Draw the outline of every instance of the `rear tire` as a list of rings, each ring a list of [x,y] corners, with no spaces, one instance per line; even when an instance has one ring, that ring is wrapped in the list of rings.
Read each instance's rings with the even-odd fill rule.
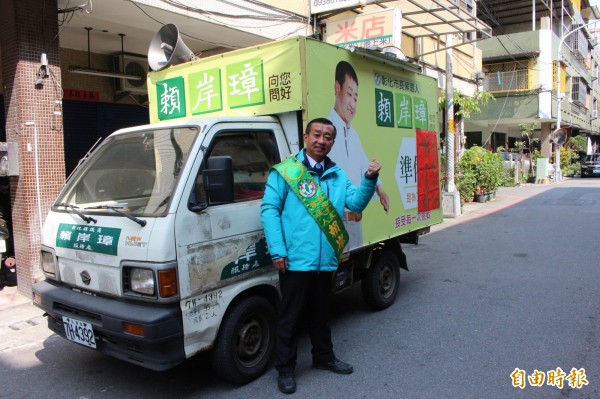
[[[243,299],[232,308],[223,321],[214,347],[211,352],[211,361],[213,369],[222,379],[235,384],[245,384],[261,376],[268,367],[274,349],[276,313],[272,304],[264,298],[255,296]]]
[[[364,300],[373,310],[382,310],[391,306],[394,302],[399,289],[400,279],[400,271],[398,259],[392,251],[384,250],[376,254],[369,268],[366,272],[361,282],[361,287]]]

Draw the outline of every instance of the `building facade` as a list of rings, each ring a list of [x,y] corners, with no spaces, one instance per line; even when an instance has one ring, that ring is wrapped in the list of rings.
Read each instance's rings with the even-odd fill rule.
[[[555,2],[541,0],[513,2],[509,5],[497,0],[481,0],[478,9],[478,16],[493,28],[493,37],[478,42],[483,54],[484,89],[495,95],[495,101],[488,103],[481,114],[473,115],[466,127],[467,145],[482,145],[492,150],[505,149],[514,149],[516,143],[522,139],[522,126],[533,126],[535,138],[540,139],[538,145],[543,157],[551,158],[557,149],[552,140],[552,134],[558,126],[565,128],[568,137],[582,135],[589,138],[589,151],[597,151],[600,143],[600,121],[598,117],[600,93],[600,53],[597,48],[597,39],[594,33],[595,20],[600,17],[598,9],[590,6],[588,0]]]

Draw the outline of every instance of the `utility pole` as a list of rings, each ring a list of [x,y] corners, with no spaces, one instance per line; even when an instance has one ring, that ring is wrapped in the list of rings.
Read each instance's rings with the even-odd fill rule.
[[[445,128],[446,134],[446,143],[446,180],[445,191],[443,194],[443,217],[457,217],[461,215],[460,200],[460,194],[456,189],[454,179],[455,155],[454,118],[453,87],[452,52],[451,42],[452,40],[451,34],[446,34],[446,87],[446,124]]]

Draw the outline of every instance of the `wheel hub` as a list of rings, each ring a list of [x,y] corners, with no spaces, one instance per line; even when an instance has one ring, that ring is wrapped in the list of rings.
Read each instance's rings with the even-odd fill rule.
[[[391,292],[393,292],[395,282],[393,273],[389,266],[384,266],[381,271],[379,280],[380,284],[380,291],[385,297],[389,296]]]
[[[238,353],[241,359],[247,359],[252,357],[259,353],[262,343],[262,329],[260,323],[256,320],[251,320],[243,326],[240,330],[238,344]]]

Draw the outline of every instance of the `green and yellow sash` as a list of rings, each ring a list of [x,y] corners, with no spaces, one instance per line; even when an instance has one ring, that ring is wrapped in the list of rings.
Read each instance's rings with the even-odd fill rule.
[[[349,237],[342,220],[340,216],[328,197],[303,164],[298,161],[295,157],[291,156],[288,159],[274,166],[275,170],[282,176],[291,189],[296,195],[316,222],[325,235],[335,251],[336,255],[339,260],[348,241]]]

